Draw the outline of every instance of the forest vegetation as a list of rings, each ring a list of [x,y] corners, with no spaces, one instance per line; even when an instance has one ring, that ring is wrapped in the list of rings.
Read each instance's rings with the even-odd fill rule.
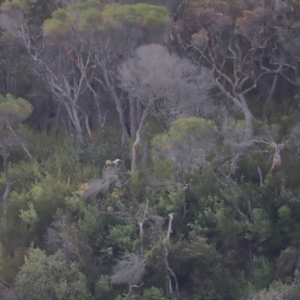
[[[0,8],[0,175],[0,299],[41,300],[135,300],[251,300],[300,299],[300,53],[300,0],[2,0]]]

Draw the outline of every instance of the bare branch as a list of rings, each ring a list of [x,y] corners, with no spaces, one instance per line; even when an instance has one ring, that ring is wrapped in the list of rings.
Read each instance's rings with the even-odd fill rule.
[[[144,216],[140,219],[138,219],[139,229],[140,227],[140,244],[141,242],[140,250],[140,254],[144,253],[143,252],[143,246],[144,248],[143,241],[143,226],[146,219],[146,217],[148,210],[149,203],[149,199],[147,199],[146,202],[145,209],[143,215]]]
[[[132,147],[132,151],[131,168],[131,172],[134,173],[137,169],[137,162],[138,156],[137,158],[138,152],[138,147],[140,143],[141,137],[141,132],[145,124],[146,118],[147,118],[149,109],[147,108],[146,108],[143,113],[142,118],[140,122],[139,127],[136,133],[136,138],[134,143]]]
[[[164,254],[164,260],[167,271],[173,278],[175,282],[176,293],[178,298],[180,297],[179,291],[179,287],[176,275],[172,269],[170,268],[168,260],[168,249],[167,242],[169,241],[171,233],[172,233],[172,224],[174,216],[174,213],[170,213],[169,216],[169,220],[167,233],[165,238],[163,242]],[[168,275],[166,278],[169,287],[169,294],[172,294],[172,283],[169,277]]]
[[[128,284],[129,286],[133,286],[138,284],[141,280],[144,274],[145,270],[145,264],[143,260],[133,253],[126,253],[117,263],[117,264],[114,269],[113,274],[111,277],[111,280],[112,284],[117,284],[115,285],[124,284]]]
[[[35,164],[39,165],[37,161],[33,159],[33,158],[29,151],[23,142],[20,141],[20,144],[27,155]],[[13,136],[17,138],[17,137],[13,129],[10,125],[11,124],[7,124],[7,127],[12,134]]]
[[[260,168],[261,167],[257,167],[258,172],[260,180],[260,187],[263,183],[263,177],[262,172]]]

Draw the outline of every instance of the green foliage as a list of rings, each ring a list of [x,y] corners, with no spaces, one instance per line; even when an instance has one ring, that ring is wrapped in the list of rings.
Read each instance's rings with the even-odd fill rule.
[[[110,244],[119,247],[119,248],[128,252],[132,252],[133,250],[133,246],[134,238],[136,230],[134,224],[128,224],[124,225],[117,225],[111,228],[109,234]]]
[[[101,29],[102,23],[102,17],[101,13],[95,10],[93,10],[89,9],[89,10],[83,12],[80,17],[80,21],[79,26],[81,29],[88,30],[97,30]]]
[[[268,216],[265,211],[261,209],[255,208],[252,213],[253,215],[253,224],[252,224],[248,227],[248,231],[246,235],[246,238],[252,240],[250,239],[255,239],[257,243],[259,243],[263,242],[268,238],[270,237],[272,229],[271,228],[271,224],[269,219]]]
[[[61,174],[56,174],[56,177],[49,174],[45,174],[36,171],[36,176],[30,175],[36,178],[25,189],[13,190],[10,196],[8,211],[9,224],[12,226],[19,226],[23,224],[21,232],[26,236],[26,226],[29,226],[32,237],[35,241],[43,236],[46,232],[47,228],[51,223],[58,208],[65,208],[65,197],[72,194],[73,188],[70,183],[69,179],[62,178]]]
[[[97,144],[93,144],[87,141],[82,141],[84,142],[78,142],[78,144],[74,150],[74,153],[73,153],[75,161],[81,163],[89,163],[98,165],[99,167],[103,165],[104,165],[103,153],[103,149],[98,145]]]
[[[118,25],[119,27],[125,21],[149,27],[153,26],[156,27],[166,27],[168,20],[168,14],[166,9],[162,7],[143,3],[139,3],[134,5],[115,5],[117,4],[106,5],[103,10],[103,6],[101,3],[94,0],[89,0],[69,6],[67,9],[60,8],[52,13],[52,18],[45,21],[44,24],[44,30],[45,34],[64,34],[69,31],[72,23],[77,24],[80,29],[93,31],[106,29],[112,26]]]
[[[61,8],[58,9],[52,13],[52,17],[57,20],[59,20],[63,22],[65,22],[68,18],[68,16],[65,9]]]
[[[265,289],[254,295],[247,300],[259,300],[270,299],[295,300],[299,299],[299,294],[300,290],[299,279],[300,278],[296,277],[292,284],[288,285],[289,284],[284,284],[281,282],[273,282],[269,289]]]
[[[15,1],[6,1],[2,3],[1,8],[1,9],[8,10],[20,10],[22,8],[22,4],[17,0],[13,0]]]
[[[68,6],[67,10],[71,11],[75,10],[84,11],[89,9],[100,10],[102,9],[103,5],[101,2],[94,0],[89,0],[79,3],[77,3],[73,5]]]
[[[132,174],[131,175],[130,180],[128,183],[129,189],[130,187],[130,192],[136,197],[138,197],[142,195],[145,191],[146,179],[144,174],[143,173],[136,172]]]
[[[168,193],[169,194],[163,193],[159,194],[158,196],[157,203],[153,203],[153,207],[159,212],[159,214],[166,216],[170,213],[179,211],[179,210],[183,205],[183,195],[181,190],[173,190]]]
[[[53,134],[47,134],[45,131],[38,134],[31,134],[29,138],[29,143],[28,147],[31,154],[35,157],[37,161],[41,162],[40,168],[38,172],[45,171],[55,177],[59,176],[63,180],[70,179],[74,188],[73,192],[78,189],[79,185],[90,180],[92,178],[99,176],[102,159],[101,155],[102,151],[99,147],[88,143],[84,143],[81,149],[80,146],[81,144],[73,143],[69,135],[65,133]],[[37,174],[35,170],[30,174],[29,170],[37,167],[32,165],[27,165],[28,171],[26,170],[26,166],[24,165],[21,170],[16,170],[16,172],[27,173],[26,176],[30,176]],[[26,179],[20,176],[18,179],[23,181]]]
[[[39,249],[30,249],[28,257],[25,257],[25,263],[22,267],[16,278],[15,285],[20,300],[25,299],[33,299],[31,300],[39,299],[52,300],[56,299],[58,300],[71,299],[84,300],[91,299],[91,296],[88,291],[85,276],[78,270],[78,266],[75,264],[66,262],[60,252],[50,256],[46,256],[45,252]]]
[[[207,114],[198,101],[190,114],[204,117],[183,118],[190,113],[178,113],[182,118],[168,122],[160,111],[165,100],[156,84],[149,84],[151,92],[160,102],[154,108],[158,117],[150,116],[144,133],[147,141],[152,138],[148,161],[134,173],[118,170],[110,176],[122,178],[94,197],[84,198],[82,193],[97,180],[106,180],[104,163],[106,159],[123,158],[125,169],[130,167],[130,138],[121,146],[121,137],[113,95],[124,96],[119,113],[124,111],[126,126],[131,119],[127,102],[130,97],[136,97],[139,90],[128,86],[118,86],[117,68],[135,48],[154,38],[156,33],[170,31],[170,49],[179,64],[187,52],[192,68],[187,70],[189,83],[204,78],[196,70],[200,60],[199,53],[210,47],[208,53],[216,56],[209,66],[223,62],[219,73],[214,69],[214,76],[226,75],[225,93],[231,93],[230,80],[240,77],[244,87],[249,87],[261,73],[257,62],[273,70],[284,63],[284,76],[298,79],[297,68],[290,68],[287,63],[296,60],[295,51],[299,53],[299,1],[292,1],[293,12],[277,14],[272,0],[261,1],[227,0],[216,1],[196,0],[186,1],[183,15],[174,1],[172,24],[166,8],[143,3],[129,5],[109,4],[96,0],[89,0],[63,7],[67,1],[41,0],[4,1],[1,7],[3,26],[0,84],[1,91],[10,91],[15,95],[0,96],[0,145],[9,145],[26,146],[32,156],[32,161],[22,149],[10,153],[8,171],[12,183],[6,217],[0,209],[1,230],[0,241],[0,277],[16,286],[20,299],[92,299],[117,300],[128,294],[126,267],[120,282],[126,284],[116,287],[111,284],[112,267],[125,251],[142,255],[139,266],[147,266],[142,287],[133,291],[131,296],[151,300],[165,300],[164,291],[167,274],[171,279],[174,291],[174,279],[166,270],[166,251],[164,243],[169,212],[175,213],[167,249],[168,265],[176,274],[182,299],[202,300],[235,299],[299,299],[298,273],[300,228],[300,179],[299,175],[300,127],[297,89],[293,89],[279,74],[275,94],[268,104],[264,96],[271,87],[274,73],[264,77],[250,93],[245,93],[246,103],[254,116],[254,141],[245,140],[246,125],[242,112],[236,110],[214,88],[209,91],[214,94]],[[57,105],[57,98],[47,90],[36,76],[44,64],[32,64],[27,52],[29,48],[37,62],[44,59],[45,66],[52,64],[56,78],[61,78],[60,69],[77,78],[82,71],[79,65],[87,63],[82,92],[77,103],[82,128],[84,113],[89,119],[95,140],[76,142],[68,126],[69,120],[62,102]],[[47,122],[50,111],[56,111],[57,133],[36,131],[40,122]],[[96,105],[108,119],[101,131],[97,127]],[[281,165],[270,169],[277,145],[283,148],[280,152]],[[6,188],[6,174],[0,172],[0,191],[2,196]],[[153,57],[159,54],[159,48],[170,56],[165,48],[154,44]],[[72,91],[79,82],[66,77],[66,81]],[[20,124],[33,112],[33,105],[35,110],[28,122],[30,130]],[[139,235],[139,222],[144,216],[143,239]],[[157,69],[154,82],[163,82],[164,77]],[[57,49],[65,60],[58,66],[56,54]],[[148,57],[144,74],[148,74],[152,66]],[[100,98],[90,96],[88,82]],[[231,38],[231,52],[238,55],[225,55]],[[178,87],[188,104],[194,102]],[[263,47],[249,51],[249,45],[256,47],[263,40]],[[238,59],[246,53],[245,61],[233,61],[231,57]],[[167,82],[172,76],[173,66],[165,77]],[[196,45],[187,43],[197,38],[202,41]],[[141,97],[142,105],[148,105],[147,97]],[[127,3],[136,1],[106,1]],[[171,1],[160,1],[163,6]],[[275,282],[275,277],[286,283]],[[289,39],[293,49],[288,48]],[[33,250],[30,245],[41,248]],[[124,258],[125,267],[130,266]]]
[[[163,292],[161,289],[154,287],[153,287],[143,290],[143,300],[166,300],[168,299],[164,297]]]
[[[12,126],[16,124],[20,123],[30,116],[29,115],[32,113],[33,108],[31,104],[27,101],[21,98],[17,98],[15,99],[12,95],[8,94],[5,96],[0,95],[0,125],[2,129],[6,124],[10,124]]]
[[[264,289],[258,292],[252,292],[250,296],[246,299],[249,300],[256,300],[275,299],[282,299],[287,300],[291,299],[295,300],[298,298],[292,298],[286,297],[292,290],[291,286],[283,284],[282,282],[278,281],[274,281],[270,286],[268,289]]]
[[[52,18],[44,21],[44,32],[46,35],[57,34],[64,34],[70,30],[71,26],[71,19],[66,10],[62,8],[60,8],[52,12]]]
[[[199,197],[198,202],[199,212],[194,218],[194,223],[190,223],[189,225],[193,230],[199,234],[207,234],[207,236],[210,236],[210,230],[214,234],[214,238],[217,236],[215,231],[219,223],[221,229],[225,229],[224,224],[222,224],[222,217],[220,216],[224,214],[224,208],[225,204],[224,201],[217,197],[208,196],[210,197]],[[226,220],[226,217],[223,219]]]
[[[246,158],[242,160],[237,171],[236,177],[243,176],[247,181],[255,183],[260,183],[260,179],[257,167],[259,166],[260,170],[261,170],[262,174],[267,174],[271,167],[271,162],[270,155],[262,155],[262,153],[254,152],[250,154],[249,154]],[[271,150],[267,149],[271,153],[275,150]],[[256,184],[255,187],[256,189]]]
[[[144,3],[139,3],[134,5],[107,5],[103,11],[101,15],[102,15],[104,24],[121,25],[125,21],[136,23],[146,26],[151,26],[166,27],[168,19],[168,14],[165,8]]]
[[[273,267],[271,263],[267,258],[263,256],[258,256],[260,257],[254,257],[253,262],[253,270],[251,276],[251,282],[257,291],[264,288],[267,288],[272,281],[273,279]]]
[[[213,245],[207,243],[207,239],[197,234],[197,233],[193,231],[189,233],[189,242],[183,241],[178,241],[170,250],[170,263],[174,265],[174,272],[177,274],[178,280],[189,285],[195,295],[191,296],[195,299],[221,299],[232,292],[228,274],[222,265],[222,258]],[[190,277],[190,281],[186,280]]]
[[[200,118],[190,117],[192,118],[180,118],[173,123],[168,133],[166,134],[161,134],[157,135],[152,139],[151,144],[154,149],[154,157],[162,157],[170,161],[177,170],[184,170],[190,172],[194,171],[198,167],[204,165],[208,156],[213,154],[215,145],[213,147],[213,142],[215,142],[216,127],[212,121]]]
[[[21,0],[24,4],[24,16],[26,20],[26,22],[29,26],[31,32],[33,32],[35,26],[42,26],[43,23],[46,19],[50,18],[54,8],[55,8],[55,1],[51,0]]]
[[[192,117],[190,118],[181,118],[175,121],[170,129],[170,134],[173,138],[174,140],[179,142],[183,142],[184,140],[185,135],[189,135],[194,136],[195,139],[199,133],[200,134],[208,135],[216,130],[216,128],[213,122],[205,119]]]
[[[105,275],[101,275],[95,286],[95,295],[94,293],[95,300],[103,300],[101,299],[114,300],[115,298],[115,293],[113,290],[112,285],[111,287],[109,276]]]
[[[65,21],[54,19],[49,19],[44,22],[44,31],[46,35],[49,34],[63,34],[67,33],[70,28],[70,24],[69,22],[64,20]]]
[[[36,211],[32,202],[29,202],[28,205],[28,209],[26,210],[21,209],[20,212],[20,217],[23,222],[28,226],[32,226],[33,225],[37,222],[38,218]]]
[[[4,255],[3,268],[3,272],[2,270],[3,277],[8,283],[13,284],[17,274],[20,268],[24,263],[24,255],[26,255],[25,249],[19,248],[21,249],[15,249],[12,257],[11,253],[6,253],[6,251],[3,251]]]
[[[160,145],[160,147],[167,150],[170,143],[183,143],[187,142],[189,138],[197,139],[204,136],[201,135],[209,135],[216,130],[215,125],[210,121],[204,119],[192,117],[190,118],[180,118],[173,123],[169,131],[168,135],[164,134],[160,134],[153,138],[152,143],[153,146],[157,146]]]
[[[196,8],[203,7],[207,7],[208,5],[207,1],[205,0],[192,0],[190,4],[192,6],[190,7]]]
[[[157,179],[162,180],[172,180],[174,176],[172,165],[169,161],[165,159],[161,159],[157,158],[158,159],[154,159],[153,164],[153,174]]]
[[[291,222],[291,212],[290,208],[286,205],[282,205],[278,210],[278,215],[280,219],[279,219],[277,223],[279,227],[284,233],[289,234]]]
[[[88,239],[85,232],[82,230],[80,219],[76,222],[77,219],[75,215],[72,216],[70,213],[65,213],[61,210],[58,210],[54,217],[54,220],[51,224],[47,231],[46,240],[47,244],[47,248],[53,251],[61,251],[65,258],[71,261],[78,260],[81,262],[89,258],[91,253],[91,249],[88,243]]]
[[[99,231],[101,224],[99,227],[99,213],[95,210],[96,209],[92,206],[85,207],[83,204],[84,216],[82,220],[81,219],[80,225],[84,232],[90,237],[92,237],[97,232],[99,237]],[[83,203],[82,202],[81,199],[77,199],[77,201],[76,201],[79,205]]]

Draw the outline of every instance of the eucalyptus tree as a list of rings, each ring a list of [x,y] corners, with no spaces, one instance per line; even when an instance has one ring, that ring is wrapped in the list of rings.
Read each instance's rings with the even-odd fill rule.
[[[69,33],[69,28],[76,28],[77,38],[84,47],[85,56],[89,57],[91,61],[91,67],[88,72],[85,72],[86,77],[86,85],[89,90],[95,99],[99,97],[95,86],[99,86],[107,91],[116,109],[122,129],[122,139],[121,143],[123,146],[128,137],[127,120],[124,112],[125,106],[123,94],[119,87],[117,68],[121,61],[125,58],[131,55],[134,49],[141,44],[160,39],[164,32],[163,28],[167,25],[167,13],[166,9],[146,4],[126,5],[108,5],[104,6],[100,3],[92,0],[68,6],[65,10],[60,9],[53,13],[53,18],[45,22],[45,28],[54,33],[57,30],[62,30]],[[95,101],[98,105],[98,111],[100,106],[100,101]],[[103,120],[103,115],[99,114]]]
[[[100,78],[98,78],[108,91],[113,101],[118,114],[122,130],[122,146],[128,138],[128,130],[126,126],[127,122],[131,123],[131,119],[128,119],[124,112],[126,105],[126,100],[119,86],[120,84],[118,73],[118,66],[127,58],[132,56],[136,48],[144,44],[155,42],[161,42],[165,40],[167,22],[168,20],[168,14],[165,8],[142,3],[132,5],[106,5],[102,11],[97,13],[90,10],[82,12],[80,19],[80,26],[84,36],[87,38],[89,48],[93,56],[93,61],[100,72]]]
[[[299,71],[297,58],[299,51],[299,39],[296,32],[299,20],[299,5],[295,2],[290,5],[285,5],[286,1],[238,1],[234,4],[229,1],[206,1],[202,2],[190,0],[185,4],[184,11],[178,20],[172,24],[170,39],[171,45],[184,54],[189,53],[198,64],[208,66],[212,71],[215,83],[219,90],[243,115],[249,140],[253,138],[253,128],[255,104],[262,107],[264,120],[269,117],[271,104],[276,92],[280,93],[277,86],[285,80],[292,86],[299,87]]]
[[[11,95],[7,94],[6,96],[0,96],[0,142],[1,154],[3,162],[3,170],[5,175],[6,185],[5,190],[3,196],[3,205],[4,213],[6,214],[9,195],[12,187],[12,182],[9,175],[9,168],[8,164],[10,155],[13,150],[19,146],[22,146],[25,151],[30,155],[27,149],[22,140],[22,128],[21,124],[31,113],[33,108],[29,102],[21,98],[14,99]]]
[[[86,89],[85,82],[85,72],[87,72],[89,58],[83,59],[81,51],[81,47],[74,38],[74,34],[68,34],[69,38],[58,36],[62,32],[58,30],[56,32],[50,30],[46,23],[42,38],[37,39],[33,39],[26,19],[26,7],[20,3],[15,1],[13,2],[4,2],[2,6],[1,24],[6,30],[7,34],[25,46],[30,57],[32,65],[36,73],[46,86],[52,93],[54,98],[65,108],[70,122],[73,126],[78,138],[82,140],[82,129],[81,120],[83,117],[87,133],[91,136],[91,131],[89,127],[88,118],[87,114],[79,103]],[[61,11],[57,11],[53,14],[53,18],[62,19]]]
[[[90,120],[90,113],[87,108],[87,98],[91,98],[98,114],[99,123],[101,127],[105,120],[101,102],[99,98],[99,87],[107,91],[114,104],[120,120],[122,131],[122,144],[124,144],[128,136],[126,125],[125,106],[123,100],[122,93],[118,87],[116,67],[124,57],[129,56],[135,48],[141,44],[157,40],[165,33],[164,29],[167,25],[168,15],[166,8],[141,3],[134,5],[106,5],[94,0],[89,0],[67,6],[56,10],[52,13],[52,17],[44,22],[43,36],[33,42],[28,31],[28,27],[25,21],[25,9],[21,2],[16,1],[10,2],[6,1],[2,6],[2,25],[10,35],[22,43],[32,58],[32,62],[39,76],[49,88],[55,99],[64,106],[70,122],[74,128],[78,138],[82,139],[83,127],[91,138]]]
[[[25,263],[21,268],[16,278],[16,288],[18,295],[18,299],[55,299],[59,300],[66,299],[75,299],[79,300],[88,299],[93,299],[88,289],[85,275],[80,272],[77,264],[73,263],[69,263],[65,260],[63,255],[59,252],[49,256],[46,255],[45,252],[39,249],[33,249],[29,249],[28,257],[25,257]]]
[[[131,135],[136,139],[132,149],[132,171],[136,171],[137,159],[137,150],[140,140],[143,140],[143,132],[146,122],[146,118],[148,114],[154,116],[162,126],[162,128],[168,130],[173,122],[180,117],[201,116],[207,117],[213,114],[214,110],[214,105],[210,98],[209,93],[213,86],[213,80],[209,71],[204,67],[199,70],[198,68],[186,59],[181,59],[176,55],[170,54],[166,48],[157,44],[152,44],[140,47],[136,51],[134,57],[127,60],[120,66],[119,71],[123,88],[127,91],[130,103],[130,115]]]

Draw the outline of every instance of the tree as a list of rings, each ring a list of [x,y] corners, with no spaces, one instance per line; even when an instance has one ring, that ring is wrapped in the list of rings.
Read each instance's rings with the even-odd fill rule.
[[[292,71],[290,63],[295,58],[290,46],[292,42],[291,36],[293,31],[288,29],[296,26],[296,17],[299,12],[288,10],[279,11],[273,9],[273,2],[263,3],[259,1],[239,1],[235,6],[229,1],[212,1],[205,3],[190,0],[185,6],[183,15],[174,23],[170,39],[171,44],[183,53],[190,53],[199,64],[209,66],[213,73],[215,84],[224,96],[242,112],[247,129],[247,134],[249,141],[253,136],[253,126],[254,116],[253,93],[260,91],[259,99],[263,104],[263,116],[267,119],[271,101],[278,86],[280,77],[297,86],[296,81],[290,78],[297,78],[296,72]],[[298,48],[293,46],[295,51]]]
[[[212,159],[216,151],[215,147],[217,134],[217,129],[213,122],[200,118],[193,117],[189,118],[180,118],[173,123],[168,133],[157,135],[152,139],[151,143],[153,147],[153,157],[155,158],[166,159],[171,162],[176,173],[178,173],[180,179],[184,173],[191,173],[195,170],[206,165],[208,160]]]
[[[203,67],[200,71],[188,61],[180,58],[178,56],[169,54],[166,48],[157,44],[152,44],[137,48],[134,58],[128,60],[123,63],[119,69],[122,85],[127,91],[130,103],[131,135],[136,138],[132,150],[132,171],[136,171],[137,159],[137,150],[139,142],[144,139],[143,131],[145,126],[147,114],[149,114],[157,118],[161,122],[164,129],[170,128],[171,124],[180,117],[187,117],[195,115],[202,116],[208,116],[212,114],[214,106],[210,100],[209,93],[213,85],[211,76],[208,70]]]
[[[167,25],[167,14],[166,10],[162,8],[147,4],[125,5],[106,5],[105,7],[94,1],[89,1],[70,6],[66,11],[58,10],[57,14],[62,16],[57,20],[52,19],[45,22],[46,30],[55,33],[56,30],[68,32],[71,25],[70,20],[74,14],[78,16],[72,24],[76,29],[79,34],[80,41],[87,46],[86,51],[91,55],[94,66],[100,71],[94,79],[94,82],[103,86],[109,93],[114,103],[120,120],[122,131],[122,144],[123,146],[128,136],[126,125],[126,119],[124,113],[124,109],[122,93],[117,89],[118,83],[116,73],[116,69],[121,57],[129,56],[134,49],[138,46],[142,37],[142,43],[147,42],[146,34],[153,39],[162,34],[150,34],[156,32]],[[95,96],[97,94],[90,81],[88,87]]]
[[[38,75],[50,90],[55,92],[55,96],[59,99],[66,108],[70,118],[77,132],[78,137],[81,138],[81,127],[78,125],[79,121],[78,110],[75,109],[77,91],[75,88],[75,100],[72,96],[70,101],[70,78],[74,80],[74,69],[73,67],[73,74],[70,69],[66,70],[67,67],[65,63],[59,70],[60,72],[65,71],[72,74],[68,77],[62,73],[60,77],[56,72],[58,68],[58,63],[67,62],[61,59],[63,51],[59,51],[57,56],[49,55],[49,53],[54,54],[48,50],[52,50],[51,44],[48,44],[44,52],[40,49],[44,48],[45,39],[36,40],[36,35],[33,36],[27,23],[26,14],[26,6],[16,1],[13,2],[5,2],[1,7],[3,13],[1,21],[2,21],[2,26],[8,31],[9,35],[24,46],[30,56],[32,65],[34,66],[34,69]],[[69,84],[65,88],[64,83]],[[65,91],[67,95],[63,95]]]
[[[143,299],[146,300],[165,300],[168,299],[164,297],[163,294],[162,290],[159,289],[155,287],[150,287],[152,288],[146,289],[143,292]]]
[[[165,159],[171,163],[177,175],[177,179],[181,184],[185,184],[184,179],[186,174],[192,174],[200,169],[206,170],[212,174],[220,185],[229,191],[234,208],[246,223],[250,223],[250,218],[240,208],[238,204],[239,197],[245,199],[248,204],[248,213],[252,211],[250,199],[244,191],[242,187],[238,186],[232,177],[237,167],[236,165],[240,156],[244,154],[244,149],[240,150],[243,152],[234,152],[235,147],[231,144],[233,140],[230,136],[231,132],[227,131],[223,132],[223,146],[220,142],[218,146],[218,136],[220,137],[216,125],[211,121],[201,118],[194,118],[182,118],[173,123],[168,133],[155,136],[152,140],[153,151],[152,151],[154,159]],[[244,137],[241,137],[241,142],[236,138],[237,148],[242,148],[244,142]],[[232,131],[236,133],[237,131],[235,127]],[[185,206],[185,202],[182,204]]]
[[[87,37],[90,41],[89,45],[91,50],[94,55],[94,62],[101,71],[104,84],[108,90],[114,103],[119,116],[122,130],[122,144],[123,146],[128,138],[128,130],[126,126],[126,117],[124,113],[125,107],[124,103],[125,101],[124,96],[118,92],[117,86],[119,86],[118,71],[117,69],[121,62],[133,55],[136,48],[144,44],[164,41],[168,17],[166,8],[142,3],[132,5],[107,5],[101,13],[101,17],[103,20],[102,26],[103,30],[90,30]],[[82,15],[82,24],[83,28],[95,28],[93,21],[95,19],[89,19],[87,15]],[[136,127],[135,121],[130,118],[129,122],[131,127]],[[98,21],[96,28],[102,28]],[[136,133],[129,133],[133,136]],[[131,125],[132,121],[135,124]]]
[[[9,196],[11,190],[12,184],[9,174],[8,163],[10,154],[17,146],[22,146],[29,156],[31,156],[26,147],[22,141],[21,136],[21,126],[21,122],[28,118],[31,113],[33,108],[30,103],[25,100],[21,98],[14,99],[9,93],[5,96],[0,96],[0,143],[1,153],[3,161],[3,168],[5,176],[6,183],[6,187],[3,196],[3,208],[5,215],[7,211],[7,203]]]
[[[25,257],[25,262],[18,274],[15,281],[15,284],[19,299],[43,299],[47,300],[54,299],[60,300],[67,299],[76,299],[78,300],[91,299],[91,296],[87,288],[85,276],[80,272],[77,265],[73,263],[67,263],[62,254],[58,252],[53,255],[47,256],[44,251],[37,249],[31,249],[29,251],[28,257]]]
[[[64,256],[67,261],[77,261],[81,260],[90,255],[91,250],[87,244],[87,239],[85,235],[76,223],[70,221],[71,217],[64,215],[59,217],[54,221],[52,222],[51,227],[48,228],[47,233],[46,240],[48,245],[51,250],[60,251]]]
[[[128,253],[123,256],[123,258],[118,261],[114,269],[113,274],[110,279],[112,283],[117,285],[122,284],[127,284],[129,288],[128,293],[124,299],[128,300],[132,292],[132,289],[138,287],[138,283],[140,283],[145,271],[145,264],[143,260],[133,253]]]
[[[114,284],[122,284],[135,285],[139,283],[140,282],[145,271],[145,265],[143,261],[143,260],[133,253],[128,253],[124,255],[122,259],[118,261],[114,269],[113,275],[111,277],[111,282]]]
[[[118,84],[116,66],[119,62],[121,56],[128,56],[139,45],[147,42],[158,41],[165,31],[161,29],[167,26],[167,12],[165,8],[143,3],[132,5],[104,5],[94,0],[80,2],[56,10],[52,13],[52,17],[44,22],[44,33],[43,38],[32,37],[27,25],[25,7],[22,2],[15,1],[11,2],[5,2],[2,6],[2,25],[12,37],[16,39],[24,45],[33,60],[32,62],[38,75],[44,82],[53,95],[65,109],[79,139],[82,140],[82,118],[87,133],[91,138],[90,121],[92,112],[88,110],[86,99],[90,98],[98,113],[97,122],[102,128],[106,119],[99,96],[99,90],[107,91],[114,103],[120,120],[122,131],[122,146],[128,137],[122,92],[117,88]]]

